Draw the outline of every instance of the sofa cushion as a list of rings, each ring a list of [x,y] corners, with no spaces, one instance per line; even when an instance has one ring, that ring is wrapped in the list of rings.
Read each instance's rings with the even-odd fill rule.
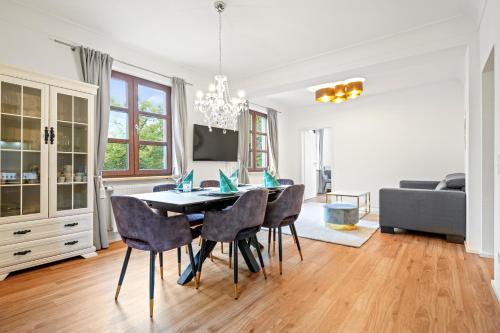
[[[452,173],[454,174],[450,174],[445,177],[446,187],[450,188],[451,189],[460,189],[465,186],[465,174],[463,173]]]
[[[436,187],[435,190],[447,190],[446,180],[445,182],[445,180],[441,180]]]

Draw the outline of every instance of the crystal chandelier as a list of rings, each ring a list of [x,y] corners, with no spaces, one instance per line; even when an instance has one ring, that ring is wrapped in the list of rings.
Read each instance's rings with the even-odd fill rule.
[[[209,90],[206,94],[201,91],[197,91],[197,98],[195,101],[195,109],[203,114],[205,122],[208,126],[211,132],[212,126],[222,128],[224,132],[228,129],[236,130],[237,118],[241,112],[248,111],[248,102],[245,98],[245,93],[240,90],[237,97],[230,98],[229,88],[227,76],[222,74],[222,57],[221,20],[221,15],[227,5],[221,1],[215,1],[214,6],[219,15],[219,74],[214,77],[215,83],[209,84]]]

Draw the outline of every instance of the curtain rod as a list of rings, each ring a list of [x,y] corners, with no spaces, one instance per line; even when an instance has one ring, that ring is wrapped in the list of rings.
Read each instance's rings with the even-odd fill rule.
[[[149,70],[149,69],[126,62],[119,59],[114,58],[113,57],[114,61],[142,70],[161,76],[172,80],[172,76],[165,75],[155,71]],[[51,39],[56,43],[61,44],[71,48],[73,52],[77,47],[78,46],[70,43],[69,43],[56,39]],[[250,104],[267,109],[268,107],[257,104],[258,103],[249,102]],[[193,84],[188,82],[185,82],[186,86],[187,85],[193,86]],[[281,111],[277,111],[278,113],[282,113]]]
[[[261,107],[262,108],[266,109],[270,108],[265,106],[249,101],[249,104],[251,104],[255,106]],[[283,113],[281,111],[277,110],[275,110],[279,113]]]
[[[116,58],[113,58],[113,60],[122,64],[136,68],[145,71],[161,76],[166,78],[171,79],[174,77],[166,75],[137,65],[135,65],[127,62]],[[70,47],[73,52],[77,47],[78,46],[56,39],[52,39],[54,42]],[[194,84],[187,82],[184,84],[192,86]]]

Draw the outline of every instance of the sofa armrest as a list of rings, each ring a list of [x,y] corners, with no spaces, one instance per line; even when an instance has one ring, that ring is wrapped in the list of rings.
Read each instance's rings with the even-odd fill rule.
[[[466,202],[466,196],[465,192],[459,191],[444,191],[413,189],[381,189],[379,193],[380,207],[380,226],[392,227],[436,233],[451,235],[465,236]]]
[[[433,190],[436,188],[439,183],[439,181],[425,181],[405,180],[401,180],[399,186],[400,188],[417,189],[424,189]]]

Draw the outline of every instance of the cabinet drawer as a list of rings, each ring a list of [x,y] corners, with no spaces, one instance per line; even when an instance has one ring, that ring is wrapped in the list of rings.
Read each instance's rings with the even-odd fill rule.
[[[22,242],[52,237],[61,236],[67,234],[85,231],[92,230],[92,214],[86,214],[84,215],[71,216],[65,217],[48,219],[25,222],[0,225],[0,246],[14,244]]]
[[[10,245],[0,247],[0,267],[9,266],[24,263],[30,261],[87,248],[91,247],[92,245],[93,236],[91,230],[83,232],[45,239],[26,242]]]

